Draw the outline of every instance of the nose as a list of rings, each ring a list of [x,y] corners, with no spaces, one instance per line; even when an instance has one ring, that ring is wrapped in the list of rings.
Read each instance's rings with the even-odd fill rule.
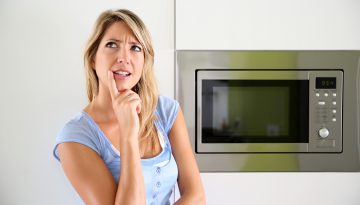
[[[119,49],[117,57],[117,61],[118,63],[129,64],[129,55],[128,51],[124,48],[120,48],[122,49]]]

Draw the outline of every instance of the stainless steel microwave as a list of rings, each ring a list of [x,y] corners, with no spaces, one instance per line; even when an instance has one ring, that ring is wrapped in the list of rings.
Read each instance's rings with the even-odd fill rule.
[[[263,70],[254,69],[250,70],[198,69],[195,71],[196,81],[196,128],[196,153],[278,153],[324,152],[337,153],[342,152],[342,122],[343,70],[275,70],[271,69]]]
[[[182,107],[189,132],[191,144],[201,171],[206,172],[269,171],[360,171],[360,126],[360,51],[176,51],[176,98]]]

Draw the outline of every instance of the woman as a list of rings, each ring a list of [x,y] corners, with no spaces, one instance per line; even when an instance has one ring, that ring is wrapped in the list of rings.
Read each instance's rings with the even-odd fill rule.
[[[55,157],[60,161],[66,175],[85,203],[94,205],[127,204],[169,204],[169,198],[177,180],[182,197],[174,204],[205,204],[204,192],[199,172],[191,147],[183,115],[177,102],[168,98],[158,95],[153,71],[154,53],[149,33],[140,18],[129,10],[110,10],[102,13],[97,20],[94,30],[88,42],[84,55],[89,103],[86,107],[65,125],[58,135],[54,152]]]

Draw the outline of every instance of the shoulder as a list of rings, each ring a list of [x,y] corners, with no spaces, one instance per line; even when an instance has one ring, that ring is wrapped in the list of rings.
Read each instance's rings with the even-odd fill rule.
[[[78,113],[69,120],[65,124],[62,128],[57,134],[55,146],[54,151],[54,155],[58,160],[57,146],[62,143],[69,142],[76,142],[85,145],[100,154],[101,142],[99,138],[95,128],[90,119],[84,111]]]
[[[164,111],[168,111],[172,109],[178,109],[179,105],[179,103],[174,99],[164,96],[161,95],[158,97],[157,110]]]
[[[159,95],[161,96],[158,97],[158,101],[156,109],[156,114],[163,127],[167,133],[169,132],[176,118],[177,114],[179,110],[179,103],[175,100],[171,98]]]
[[[83,134],[90,135],[90,137],[93,133],[94,135],[93,130],[94,132],[93,127],[90,122],[85,112],[79,112],[68,121],[67,121],[58,134],[57,139],[58,140],[60,140],[70,134],[72,135],[76,135],[73,137],[79,137],[78,134]]]

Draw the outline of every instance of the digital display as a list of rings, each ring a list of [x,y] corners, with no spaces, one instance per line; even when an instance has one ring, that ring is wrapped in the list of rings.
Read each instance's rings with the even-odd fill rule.
[[[336,89],[336,78],[334,77],[317,77],[316,80],[316,89]]]

